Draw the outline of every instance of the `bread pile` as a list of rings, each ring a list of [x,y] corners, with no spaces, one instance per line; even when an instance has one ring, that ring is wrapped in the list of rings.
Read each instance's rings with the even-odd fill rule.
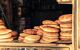
[[[18,40],[21,42],[32,43],[34,43],[39,42],[40,38],[40,36],[36,34],[36,30],[34,29],[27,29],[22,32],[24,33],[21,33]]]
[[[11,42],[13,40],[11,32],[13,31],[9,29],[0,29],[0,42]]]
[[[63,15],[59,17],[59,20],[54,21],[50,20],[46,20],[42,21],[42,25],[38,26],[34,26],[34,28],[32,29],[27,29],[23,30],[23,34],[22,32],[19,37],[19,41],[29,43],[33,43],[37,42],[44,43],[49,43],[56,42],[61,40],[62,41],[71,40],[72,38],[72,15],[70,14],[65,14],[67,15]]]
[[[53,21],[49,20],[45,20],[41,23],[44,24],[40,26],[41,29],[43,34],[42,37],[43,38],[39,41],[42,43],[48,43],[55,42],[59,40],[58,38],[59,34],[58,35],[59,29],[59,27],[57,23]]]
[[[65,14],[67,15],[63,15],[59,17],[60,25],[60,31],[61,29],[60,35],[60,39],[63,40],[72,40],[72,14]]]
[[[43,25],[33,27],[35,28],[33,29],[27,29],[23,30],[23,34],[22,32],[19,37],[19,41],[29,43],[33,43],[37,42],[44,43],[48,43],[55,42],[59,40],[58,38],[59,34],[58,35],[59,29],[59,27],[57,23],[53,21],[49,20],[46,20],[42,22]]]
[[[12,30],[6,28],[6,27],[3,21],[0,19],[0,42],[11,42],[13,40],[12,35]]]

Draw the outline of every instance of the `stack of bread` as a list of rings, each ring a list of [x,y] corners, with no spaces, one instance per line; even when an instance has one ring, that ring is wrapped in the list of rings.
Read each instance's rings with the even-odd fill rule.
[[[11,32],[12,34],[12,30],[6,28],[6,27],[3,21],[0,19],[0,42],[11,42],[13,40],[12,36]]]
[[[60,39],[63,40],[72,40],[72,14],[65,14],[67,15],[63,15],[59,17],[60,25],[60,31],[61,29],[60,35]]]
[[[33,29],[26,29],[22,32],[24,33],[21,33],[19,37],[19,41],[29,43],[33,43],[37,42],[44,43],[48,43],[55,42],[59,40],[58,38],[59,34],[58,35],[59,29],[59,27],[57,23],[53,21],[49,20],[46,20],[42,21],[42,23],[43,25],[33,27],[35,28]]]
[[[34,28],[32,29],[27,29],[23,30],[23,34],[22,32],[19,37],[19,41],[29,43],[33,43],[37,42],[44,43],[49,43],[56,42],[60,40],[64,40],[64,41],[68,40],[72,40],[72,14],[65,14],[67,15],[63,15],[59,17],[59,20],[54,21],[50,20],[46,20],[42,21],[42,25],[38,26],[34,26]]]
[[[36,34],[36,30],[34,29],[27,29],[22,32],[24,33],[21,33],[18,40],[21,42],[30,43],[34,43],[39,42],[40,38],[40,36]]]
[[[59,33],[59,27],[57,23],[53,21],[49,20],[45,20],[41,23],[44,24],[40,26],[41,29],[43,34],[41,39],[40,42],[43,43],[50,43],[58,41],[58,35],[59,37],[58,31]]]

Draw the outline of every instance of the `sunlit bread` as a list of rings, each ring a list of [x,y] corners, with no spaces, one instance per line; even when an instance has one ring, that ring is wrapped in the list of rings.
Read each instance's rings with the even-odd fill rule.
[[[66,15],[62,15],[59,17],[59,21],[62,22],[67,22],[72,21],[72,14],[64,14]]]
[[[43,23],[41,24],[48,25],[46,24],[50,25],[48,24],[57,25],[57,23],[51,20],[45,20],[41,22]]]
[[[72,31],[72,27],[62,27],[59,29],[63,32]]]
[[[9,29],[0,29],[0,35],[7,34],[13,31]]]
[[[39,27],[44,31],[49,32],[59,32],[59,29],[55,28],[49,27],[43,25]]]
[[[37,41],[41,38],[40,37],[39,35],[30,35],[26,37],[25,36],[24,40],[36,42]]]

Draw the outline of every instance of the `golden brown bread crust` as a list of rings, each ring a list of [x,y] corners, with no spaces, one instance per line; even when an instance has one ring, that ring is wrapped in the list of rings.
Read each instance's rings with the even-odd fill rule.
[[[47,37],[43,37],[42,39],[48,42],[55,42],[59,40],[58,37],[54,38],[56,37],[51,38]]]
[[[59,24],[60,24],[60,21],[58,20],[54,21]]]
[[[40,27],[43,31],[50,32],[59,32],[59,29],[50,27],[44,26],[40,26]]]
[[[42,39],[49,42],[53,42],[58,41],[58,36],[51,36],[53,37],[49,36],[45,37],[47,36],[43,36]]]
[[[53,21],[49,20],[46,20],[42,21],[42,24],[47,25],[48,23],[48,25],[52,24],[53,25],[57,25],[57,23]]]
[[[0,25],[6,25],[4,23],[0,23]]]
[[[54,37],[49,37],[43,36],[42,39],[53,40],[54,39],[58,39],[58,37],[52,36]]]
[[[43,30],[42,29],[38,29],[37,31],[37,35],[38,35],[42,36],[43,34]]]
[[[37,43],[39,41],[35,41],[23,40],[23,42],[28,43]]]
[[[38,26],[34,26],[34,29],[40,29],[40,27]]]
[[[72,36],[60,36],[60,39],[63,40],[72,40]]]
[[[47,40],[47,41],[43,39],[42,40],[41,38],[40,43],[50,43],[58,41],[58,39],[54,39],[53,41]],[[55,43],[55,45],[56,45],[56,44]]]
[[[61,22],[65,22],[72,21],[72,14],[66,14],[61,16],[60,15],[59,20]]]
[[[12,36],[11,33],[7,33],[9,34],[0,35],[0,39],[10,38]]]
[[[24,33],[20,33],[20,36],[27,37],[25,36],[29,36],[29,34]]]
[[[38,35],[30,35],[26,36],[19,36],[19,39],[17,39],[21,42],[29,43],[33,43],[38,42],[39,39],[40,41],[40,36]]]
[[[40,43],[52,43],[47,41],[46,41],[42,39],[41,38]]]
[[[23,41],[25,37],[21,36],[20,35],[18,39],[20,42],[24,42]]]
[[[7,28],[3,25],[0,25],[0,29],[5,29]]]
[[[30,35],[25,33],[20,33],[20,35],[18,39],[20,42],[23,42],[24,38]]]
[[[26,37],[25,36],[24,40],[36,42],[37,41],[41,38],[40,37],[39,35],[30,35]]]
[[[51,32],[47,32],[43,31],[43,36],[50,37],[58,37],[60,35],[57,33]]]
[[[57,28],[61,28],[57,25],[50,25],[46,24],[48,25],[42,25],[40,26],[48,27]]]
[[[72,27],[72,23],[63,23],[65,24],[60,24],[60,27]]]
[[[9,33],[13,31],[9,29],[0,29],[0,35],[4,34],[8,34]]]
[[[38,34],[36,32],[38,31],[35,29],[26,29],[22,31],[27,34]]]
[[[11,38],[1,39],[0,38],[0,42],[9,42],[13,41],[13,40],[12,36]]]
[[[22,31],[25,33],[30,34],[34,33],[32,31],[32,29],[26,29]]]
[[[62,32],[64,32],[71,31],[72,33],[72,27],[62,27],[60,28]]]
[[[61,32],[60,35],[63,36],[72,36],[72,32]]]

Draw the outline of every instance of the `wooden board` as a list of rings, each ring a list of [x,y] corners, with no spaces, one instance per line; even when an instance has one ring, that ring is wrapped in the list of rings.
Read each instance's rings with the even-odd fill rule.
[[[56,43],[48,43],[50,44],[46,43],[48,44],[44,43],[46,44],[40,43],[23,43],[16,40],[17,41],[12,42],[8,42],[0,43],[0,47],[4,46],[5,47],[21,47],[34,46],[48,46],[61,47],[69,47],[71,45],[71,41],[63,42],[65,41],[60,41]],[[67,44],[67,42],[68,42],[68,43]]]
[[[54,47],[70,47],[70,45],[68,45],[56,44],[52,43],[54,44],[45,44],[35,43],[31,44],[27,43],[29,44],[25,43],[0,43],[0,47],[28,47],[37,46],[41,47],[39,46],[51,47],[49,46]]]

